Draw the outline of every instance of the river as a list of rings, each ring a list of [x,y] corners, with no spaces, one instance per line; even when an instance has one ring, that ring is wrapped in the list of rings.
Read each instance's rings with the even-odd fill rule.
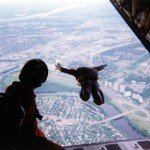
[[[145,137],[143,136],[135,129],[129,124],[127,119],[123,117],[122,117],[120,118],[119,118],[115,120],[114,119],[114,123],[113,121],[115,128],[116,126],[118,130],[119,129],[128,139],[140,139]],[[105,112],[108,116],[109,117],[110,117],[121,114],[111,105],[106,103],[104,103],[106,104],[101,106],[101,107]]]

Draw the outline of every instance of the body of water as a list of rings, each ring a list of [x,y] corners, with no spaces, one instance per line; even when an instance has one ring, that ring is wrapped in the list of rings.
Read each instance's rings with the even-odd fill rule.
[[[136,130],[136,129],[131,126],[126,118],[122,117],[120,118],[119,118],[115,120],[114,121],[113,123],[116,128],[117,126],[117,130],[118,129],[129,139],[139,139],[144,137]],[[105,112],[109,118],[120,114],[112,105],[106,103],[106,104],[101,106],[102,108]]]

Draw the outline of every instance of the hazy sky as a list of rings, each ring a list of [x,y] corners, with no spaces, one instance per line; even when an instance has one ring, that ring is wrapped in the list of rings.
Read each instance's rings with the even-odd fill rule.
[[[83,3],[98,2],[105,2],[110,0],[0,0],[0,4],[31,4],[35,3],[33,4],[46,3]]]

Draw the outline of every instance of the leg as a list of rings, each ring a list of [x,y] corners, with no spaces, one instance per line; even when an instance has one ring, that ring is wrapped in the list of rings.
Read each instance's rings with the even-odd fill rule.
[[[6,145],[4,144],[0,144],[0,150],[15,150],[15,147],[8,146],[6,143]]]
[[[104,103],[104,97],[103,93],[99,87],[98,83],[96,82],[97,83],[93,83],[92,90],[91,94],[92,93],[93,100],[94,98],[94,103],[98,105],[100,105]]]
[[[91,86],[90,81],[86,81],[83,83],[81,83],[81,85],[80,98],[84,101],[85,101],[89,100],[91,92]]]
[[[35,137],[33,138],[29,139],[31,140],[25,139],[24,140],[26,141],[22,141],[21,144],[20,142],[16,149],[17,150],[65,150],[63,147],[51,141],[50,141],[47,139],[43,137]]]
[[[37,142],[36,146],[36,150],[65,150],[63,147],[53,142],[48,140],[49,139],[43,138],[39,138],[41,137],[37,138],[37,140],[36,144]]]

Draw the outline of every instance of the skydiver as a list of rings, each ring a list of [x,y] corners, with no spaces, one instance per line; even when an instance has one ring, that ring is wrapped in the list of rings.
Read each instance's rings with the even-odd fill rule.
[[[72,75],[76,78],[77,81],[79,86],[81,86],[80,97],[83,101],[88,101],[90,97],[91,93],[95,104],[100,105],[104,103],[104,97],[103,93],[99,87],[99,85],[97,81],[98,79],[98,72],[105,68],[108,65],[102,65],[95,67],[80,67],[76,69],[69,69],[62,67],[60,63],[57,63],[56,65],[56,69],[64,73],[66,73]]]
[[[39,87],[46,81],[48,74],[48,70],[47,66],[42,60],[38,59],[31,59],[24,65],[19,76],[19,82],[14,82],[9,86],[7,87],[6,92],[7,93],[15,96],[17,99],[18,104],[21,105],[24,111],[24,115],[23,118],[20,118],[20,122],[15,122],[16,118],[11,118],[11,124],[14,125],[14,129],[8,123],[8,129],[13,130],[18,126],[19,128],[19,132],[16,139],[10,133],[11,132],[7,133],[7,138],[6,143],[2,142],[2,147],[6,146],[10,148],[6,149],[7,150],[59,150],[64,150],[64,148],[57,144],[51,141],[46,138],[44,133],[38,128],[38,126],[37,117],[40,121],[43,117],[40,115],[38,110],[36,106],[36,102],[35,100],[36,96],[33,90]],[[9,142],[10,141],[8,146],[8,140],[10,138]],[[4,131],[5,133],[6,135],[6,131]],[[1,138],[1,134],[0,132],[0,136]],[[16,124],[19,123],[19,125]]]

